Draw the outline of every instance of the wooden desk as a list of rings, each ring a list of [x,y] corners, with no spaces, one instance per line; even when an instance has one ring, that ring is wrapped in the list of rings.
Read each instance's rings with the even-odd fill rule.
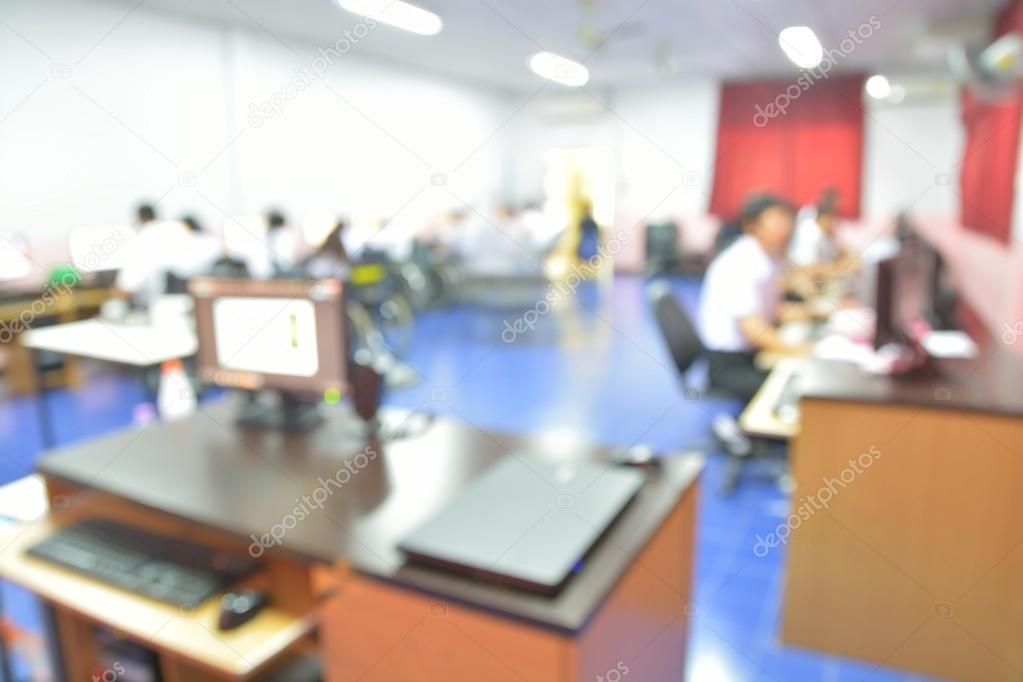
[[[64,291],[54,290],[45,296],[42,290],[23,291],[19,292],[6,291],[0,292],[0,320],[15,332],[15,343],[10,345],[12,355],[7,372],[12,390],[19,394],[30,394],[38,390],[38,385],[51,382],[55,385],[76,386],[80,380],[77,362],[74,358],[67,359],[60,373],[41,378],[31,365],[33,358],[18,341],[23,330],[25,315],[32,313],[32,320],[41,317],[54,318],[63,323],[72,322],[90,314],[94,314],[110,295],[109,288],[79,287]],[[41,314],[37,309],[40,303],[46,304]]]
[[[801,371],[807,360],[795,358],[782,358],[777,361],[767,379],[754,397],[740,415],[739,424],[743,431],[752,436],[780,440],[787,440],[799,433],[799,424],[780,420],[775,413],[775,408],[790,377]]]
[[[782,614],[782,639],[786,643],[957,680],[1019,680],[1023,666],[1023,646],[1018,635],[1023,628],[1019,581],[1023,565],[1023,506],[1020,502],[1023,478],[1023,372],[1017,359],[998,353],[983,355],[976,360],[944,361],[914,377],[868,376],[852,365],[811,360],[803,369],[802,429],[792,442],[791,459],[796,485]]]
[[[428,680],[591,680],[625,664],[639,680],[682,679],[690,589],[694,515],[701,457],[684,456],[668,460],[650,475],[649,481],[562,591],[552,597],[476,581],[448,572],[407,563],[396,547],[402,537],[455,496],[490,465],[517,452],[564,461],[610,458],[609,450],[579,446],[553,450],[541,440],[485,432],[454,421],[438,419],[407,439],[369,445],[354,436],[348,410],[335,408],[322,428],[305,437],[273,433],[239,433],[231,426],[236,405],[226,401],[186,419],[130,430],[47,456],[39,464],[51,497],[70,501],[72,511],[87,503],[114,509],[117,517],[145,524],[171,524],[181,535],[201,534],[249,546],[281,568],[271,588],[275,604],[291,604],[296,615],[307,614],[314,602],[327,679],[405,682]],[[293,515],[299,500],[324,488],[324,481],[344,470],[346,465],[362,465],[311,514],[288,530],[280,546],[259,547],[260,536]],[[409,419],[408,413],[384,412],[385,430]],[[209,670],[187,651],[173,651],[187,665]],[[0,574],[27,582],[0,560]],[[111,609],[105,619],[116,626],[123,614]],[[217,679],[244,677],[220,667]]]

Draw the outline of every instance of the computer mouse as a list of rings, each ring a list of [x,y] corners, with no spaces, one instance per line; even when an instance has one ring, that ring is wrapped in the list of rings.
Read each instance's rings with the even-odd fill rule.
[[[239,627],[253,618],[270,602],[267,594],[258,590],[245,590],[225,594],[221,601],[221,608],[218,623],[219,629],[223,631],[229,630]]]

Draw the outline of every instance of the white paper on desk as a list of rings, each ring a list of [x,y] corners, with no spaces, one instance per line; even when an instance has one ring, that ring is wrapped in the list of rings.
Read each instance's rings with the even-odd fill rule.
[[[872,337],[875,329],[876,314],[872,309],[860,307],[853,308],[842,308],[829,317],[827,324],[827,331],[831,334],[840,335],[849,338],[855,338]]]
[[[0,517],[26,523],[34,521],[47,513],[48,505],[46,490],[42,479],[38,474],[34,474],[0,487]]]
[[[971,358],[976,357],[978,350],[977,346],[966,333],[959,331],[931,331],[923,337],[922,344],[927,353],[932,357],[939,358]]]
[[[827,360],[848,362],[857,364],[869,361],[874,356],[873,349],[868,346],[856,343],[841,335],[830,335],[815,343],[813,350],[813,356],[817,358]]]

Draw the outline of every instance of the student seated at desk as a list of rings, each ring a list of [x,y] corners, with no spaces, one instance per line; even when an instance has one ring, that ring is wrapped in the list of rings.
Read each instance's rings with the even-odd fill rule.
[[[754,357],[760,351],[800,355],[808,353],[809,347],[802,345],[796,346],[784,343],[777,326],[783,301],[781,282],[786,263],[783,257],[793,230],[793,208],[783,200],[771,195],[759,195],[748,200],[742,210],[741,221],[744,234],[713,260],[705,276],[699,310],[699,321],[704,344],[709,352],[709,385],[749,401],[754,396],[768,374],[755,366]],[[789,316],[803,315],[799,306],[787,306]]]
[[[834,264],[839,258],[840,249],[835,236],[837,224],[836,207],[831,201],[824,200],[817,206],[817,210],[801,219],[797,224],[788,249],[789,259],[797,266],[807,269]]]
[[[146,307],[151,300],[164,293],[167,275],[172,269],[172,253],[176,248],[175,243],[183,237],[185,230],[181,224],[167,221],[159,221],[154,207],[148,204],[141,204],[136,211],[136,221],[134,227],[137,237],[128,247],[130,251],[117,275],[114,292],[116,296],[131,300],[139,306]]]
[[[852,269],[853,259],[844,252],[837,238],[838,215],[837,210],[837,190],[827,190],[816,208],[800,211],[795,230],[788,249],[788,258],[794,267],[788,283],[788,290],[803,299],[811,293],[823,291],[822,283],[838,278],[845,272]]]
[[[282,213],[278,211],[270,211],[267,216],[267,240],[271,267],[273,277],[281,277],[292,271],[297,264],[298,246],[298,237],[296,228],[288,223]]]
[[[308,257],[295,269],[304,276],[320,279],[343,278],[347,276],[350,258],[345,245],[345,236],[347,225],[343,218],[338,218],[334,227],[316,251]]]

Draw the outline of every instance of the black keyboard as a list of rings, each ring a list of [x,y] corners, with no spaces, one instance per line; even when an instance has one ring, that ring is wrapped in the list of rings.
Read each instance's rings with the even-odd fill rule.
[[[799,407],[799,402],[801,395],[801,391],[800,378],[798,372],[793,372],[786,380],[775,406],[774,412],[780,421],[790,424],[798,423],[800,414]]]
[[[212,547],[148,532],[107,520],[90,519],[59,530],[27,550],[29,555],[76,571],[124,590],[190,610],[259,568],[258,562],[244,555],[224,552]]]

